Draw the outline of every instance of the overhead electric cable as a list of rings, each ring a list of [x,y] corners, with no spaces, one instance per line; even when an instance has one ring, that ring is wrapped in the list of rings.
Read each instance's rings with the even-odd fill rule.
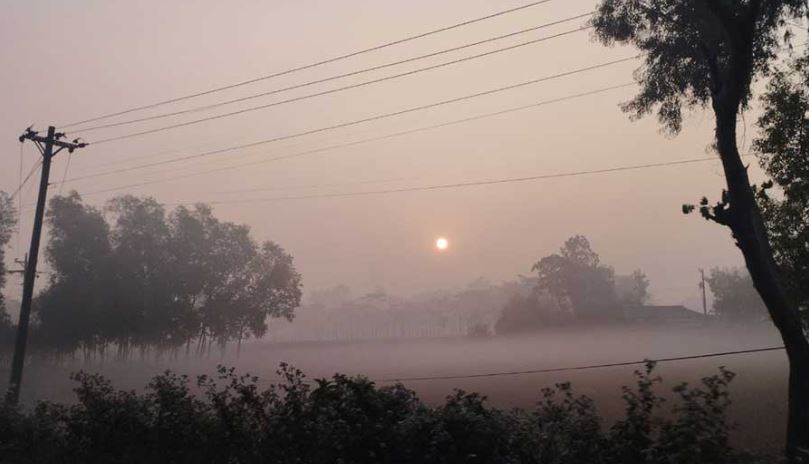
[[[15,251],[19,252],[21,249],[21,226],[22,228],[20,217],[22,210],[22,194],[18,198],[17,218],[16,225],[16,244]],[[19,159],[18,182],[18,186],[17,191],[21,191],[23,184],[24,158],[24,143],[20,141]]]
[[[117,116],[186,100],[239,87],[304,70],[335,62],[422,38],[469,25],[486,20],[516,12],[547,3],[554,0],[540,0],[529,3],[476,18],[407,37],[331,58],[296,67],[282,71],[242,81],[232,84],[174,98],[158,101],[150,104],[133,107],[120,111],[106,114],[83,120],[61,125],[62,129]]]
[[[193,125],[283,105],[289,103],[296,102],[366,86],[441,68],[520,48],[575,33],[581,32],[585,28],[577,28],[565,32],[520,43],[479,54],[461,58],[405,72],[345,86],[260,105],[229,112],[183,122],[135,132],[106,138],[94,141],[95,145],[137,137]]]
[[[28,181],[34,174],[39,168],[41,164],[41,159],[34,164],[28,174],[24,177],[20,183],[18,188],[10,195],[10,199],[14,199],[21,191]]]
[[[393,189],[337,193],[315,194],[309,195],[269,197],[244,199],[200,201],[211,205],[285,201],[366,196],[424,191],[453,189],[543,180],[557,178],[575,177],[654,168],[691,164],[712,161],[716,161],[717,157],[708,157],[653,163],[615,167],[591,170],[585,170],[528,176],[484,180],[434,185]],[[164,203],[169,206],[186,205],[190,203]]]
[[[591,16],[593,12],[589,12],[536,26],[510,33],[493,37],[487,39],[450,48],[410,58],[361,69],[268,91],[250,95],[243,97],[177,111],[164,113],[121,121],[82,128],[70,132],[75,133],[82,133],[127,125],[213,109],[219,107],[251,100],[284,92],[357,75],[399,65],[433,57],[452,52],[500,40]],[[539,39],[539,41],[548,40],[576,32],[580,32],[589,29],[586,27],[581,27],[576,30]],[[402,75],[385,78],[384,80],[393,79]],[[480,58],[479,56],[466,59]],[[343,89],[338,89],[331,92],[335,92]],[[504,49],[496,52],[508,50]],[[370,83],[381,81],[377,80]]]
[[[394,382],[417,381],[450,380],[492,377],[547,373],[586,370],[617,367],[636,365],[641,365],[651,362],[657,363],[672,362],[720,357],[736,355],[780,351],[786,349],[782,346],[764,348],[717,352],[686,356],[670,357],[632,361],[597,364],[578,366],[540,369],[498,372],[463,375],[429,376],[419,377],[406,377],[379,379],[375,382]]]
[[[64,184],[66,182],[64,182],[67,177],[72,157],[72,152],[69,152],[67,158],[65,168],[63,173],[62,180],[59,184],[59,187],[58,194],[61,195],[63,190]]]
[[[317,148],[269,158],[234,164],[196,172],[182,174],[175,176],[153,179],[141,182],[97,190],[83,193],[83,195],[91,195],[134,188],[209,174],[221,172],[227,170],[241,168],[325,152],[334,150],[403,136],[502,115],[584,97],[603,93],[636,85],[632,82],[598,89],[591,91],[541,101],[497,111],[480,114],[464,118],[417,128],[354,141]],[[78,177],[67,181],[81,180]]]
[[[66,182],[132,171],[150,167],[170,164],[244,149],[329,131],[393,117],[414,112],[446,105],[519,88],[538,83],[561,78],[618,64],[636,60],[638,55],[630,57],[619,59],[535,79],[476,93],[388,113],[384,113],[360,119],[309,130],[214,150],[144,164],[77,177],[66,180]]]

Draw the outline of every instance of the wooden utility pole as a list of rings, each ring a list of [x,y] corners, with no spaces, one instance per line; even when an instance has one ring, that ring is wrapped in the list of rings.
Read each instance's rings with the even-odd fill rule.
[[[705,274],[703,269],[699,269],[701,277],[700,287],[702,292],[702,302],[703,312],[706,317],[707,315],[707,308],[706,289]]]
[[[6,400],[9,405],[14,405],[18,403],[23,370],[34,287],[43,219],[46,203],[51,161],[54,156],[66,148],[70,153],[78,148],[82,148],[87,145],[78,141],[66,142],[59,140],[64,137],[64,133],[56,133],[55,127],[50,126],[46,136],[41,136],[29,127],[19,138],[21,143],[27,140],[34,142],[42,156],[41,175],[30,248],[24,270],[24,276],[23,291],[9,385]]]

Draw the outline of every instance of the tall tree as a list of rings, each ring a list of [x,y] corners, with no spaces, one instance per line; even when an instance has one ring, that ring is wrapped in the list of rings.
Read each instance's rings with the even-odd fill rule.
[[[614,271],[611,267],[601,264],[598,254],[593,251],[586,237],[579,235],[567,239],[559,254],[545,256],[531,268],[539,274],[539,289],[547,292],[554,297],[560,307],[567,307],[581,320],[594,320],[615,318],[619,316],[621,309],[615,289]]]
[[[786,285],[791,297],[801,311],[805,321],[809,316],[809,120],[806,116],[809,111],[809,54],[793,59],[786,68],[775,72],[762,99],[764,110],[758,122],[762,134],[753,143],[761,166],[772,180],[761,187],[757,195],[772,243],[776,260],[784,274]],[[777,193],[770,189],[777,185]]]
[[[788,20],[800,20],[808,9],[805,0],[659,0],[652,2],[641,0],[602,0],[593,19],[596,37],[607,45],[616,43],[631,44],[640,49],[644,60],[635,77],[642,89],[623,109],[638,118],[655,111],[662,126],[671,133],[680,132],[683,108],[711,107],[715,118],[715,147],[721,159],[727,186],[720,201],[712,205],[704,198],[700,210],[704,217],[729,228],[742,254],[753,281],[784,341],[790,365],[789,384],[789,407],[786,453],[790,460],[809,458],[809,347],[798,310],[789,297],[773,255],[766,228],[737,145],[737,116],[750,100],[752,80],[769,72],[779,46],[779,34]],[[686,213],[694,207],[684,207]]]
[[[714,268],[710,272],[707,282],[714,297],[713,308],[715,314],[729,322],[750,322],[766,317],[766,308],[758,295],[746,270]]]
[[[114,268],[112,287],[114,291],[112,303],[116,308],[115,313],[120,319],[115,325],[124,331],[118,336],[127,343],[167,346],[171,344],[178,303],[174,298],[174,276],[171,272],[168,256],[169,232],[164,207],[151,198],[138,198],[128,194],[111,200],[105,209],[113,216],[110,239],[113,244],[110,265]]]
[[[299,307],[302,294],[301,285],[301,277],[294,267],[292,256],[287,253],[278,245],[272,242],[264,242],[247,267],[245,286],[246,292],[243,300],[236,303],[241,310],[236,320],[236,337],[240,347],[242,339],[249,335],[256,337],[264,336],[268,329],[266,321],[270,318],[281,318],[292,320],[295,308]]]
[[[51,199],[46,217],[50,238],[45,251],[47,259],[53,271],[49,277],[49,285],[37,299],[38,338],[47,341],[51,347],[61,351],[70,351],[79,348],[92,349],[99,344],[107,343],[116,333],[110,313],[104,302],[105,295],[99,291],[106,288],[106,262],[110,253],[109,228],[100,211],[82,203],[81,197],[74,191],[66,196],[58,196]]]

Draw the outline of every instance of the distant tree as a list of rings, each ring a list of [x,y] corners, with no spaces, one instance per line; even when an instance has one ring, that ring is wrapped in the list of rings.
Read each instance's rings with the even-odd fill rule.
[[[474,338],[486,338],[491,336],[492,334],[491,330],[489,326],[485,324],[473,324],[468,328],[467,332],[467,336]]]
[[[5,305],[4,288],[6,283],[7,271],[5,263],[5,249],[10,239],[17,221],[17,212],[10,197],[4,192],[0,191],[0,345],[4,345],[9,346],[13,337],[13,325],[11,321]]]
[[[747,322],[767,318],[766,308],[754,287],[748,273],[743,269],[729,269],[713,268],[706,280],[714,297],[713,308],[716,315],[728,321],[735,322]]]
[[[535,292],[527,294],[514,293],[504,306],[494,328],[498,335],[531,331],[556,325],[567,318],[559,310],[550,297],[540,295]]]
[[[637,0],[601,0],[592,21],[596,37],[607,46],[616,43],[632,45],[640,49],[644,62],[635,75],[641,90],[623,109],[637,118],[655,112],[664,129],[675,135],[682,128],[683,110],[691,108],[712,108],[715,121],[715,148],[722,162],[727,186],[718,203],[710,205],[706,197],[701,200],[700,213],[707,219],[728,227],[742,253],[753,281],[782,337],[790,363],[789,409],[786,446],[787,459],[798,460],[809,451],[809,413],[809,345],[797,307],[791,300],[774,257],[767,231],[737,143],[738,116],[751,99],[751,83],[757,78],[769,74],[781,43],[779,36],[788,22],[801,21],[809,8],[805,0],[658,0],[653,2]],[[696,208],[686,205],[683,210],[688,213]]]
[[[613,268],[601,264],[599,257],[591,248],[588,240],[584,236],[578,235],[567,240],[558,254],[546,256],[533,265],[532,270],[538,272],[539,282],[538,287],[552,296],[561,308],[568,308],[581,320],[590,320],[607,319],[617,317],[621,310],[615,290],[614,273]]]
[[[330,310],[341,306],[352,300],[353,296],[352,290],[348,285],[339,284],[333,287],[324,289],[320,289],[307,292],[308,305],[316,310]]]
[[[640,270],[636,270],[630,275],[615,276],[616,291],[619,299],[624,306],[640,306],[648,302],[649,298],[648,289],[649,285],[649,281],[645,274]]]
[[[775,72],[762,99],[764,111],[758,121],[762,133],[754,142],[754,147],[759,157],[759,163],[772,180],[759,188],[757,196],[771,241],[776,261],[783,273],[790,296],[802,312],[805,318],[809,317],[809,120],[806,116],[809,111],[809,54],[791,61],[788,67]],[[770,191],[773,185],[777,186],[778,194]]]

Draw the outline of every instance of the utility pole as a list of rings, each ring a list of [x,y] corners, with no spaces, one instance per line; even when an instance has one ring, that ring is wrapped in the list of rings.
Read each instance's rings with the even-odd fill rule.
[[[19,138],[21,144],[26,140],[32,141],[38,148],[42,156],[41,176],[29,253],[24,270],[23,292],[18,324],[8,392],[6,399],[7,404],[14,406],[18,403],[26,349],[31,307],[34,287],[43,219],[46,203],[50,169],[52,158],[66,148],[71,154],[75,149],[85,147],[86,143],[80,143],[78,139],[71,142],[60,141],[66,134],[56,132],[55,127],[49,126],[46,136],[41,136],[29,127]]]
[[[701,289],[702,293],[702,299],[703,313],[707,318],[707,309],[706,290],[706,286],[704,269],[700,268],[699,270],[701,277],[701,281],[699,285]]]

